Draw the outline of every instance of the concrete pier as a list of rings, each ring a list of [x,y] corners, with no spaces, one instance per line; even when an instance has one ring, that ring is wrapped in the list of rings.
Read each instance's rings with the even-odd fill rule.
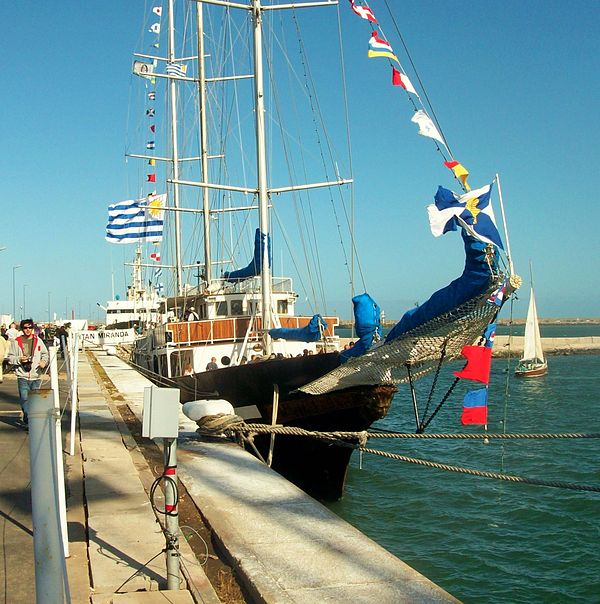
[[[149,382],[116,357],[95,351],[93,356],[81,354],[79,364],[79,429],[73,458],[66,455],[70,556],[67,563],[72,602],[127,604],[160,602],[216,604],[220,602],[309,603],[332,602],[457,602],[455,598],[428,580],[236,445],[224,440],[200,440],[195,433],[196,425],[181,414],[178,459],[179,476],[185,488],[182,495],[201,523],[209,527],[214,548],[234,572],[244,598],[220,599],[186,541],[180,535],[180,552],[187,570],[180,591],[166,591],[165,540],[148,495],[155,474],[146,459],[146,449],[156,451],[155,443],[135,441],[130,431],[132,417],[125,423],[123,409],[141,419],[143,389]],[[12,465],[3,469],[4,494],[0,498],[0,511],[4,519],[6,569],[7,601],[34,601],[33,551],[28,486],[27,433],[16,424],[18,402],[15,377],[10,374],[0,386],[0,447]],[[61,383],[62,405],[68,388]],[[69,426],[68,412],[63,421]]]
[[[179,476],[235,569],[254,602],[288,602],[307,603],[348,601],[392,603],[403,602],[457,602],[455,598],[431,582],[236,445],[225,441],[219,442],[199,440],[195,434],[196,425],[181,414],[178,459]],[[116,358],[98,354],[97,359],[114,385],[126,399],[132,411],[141,419],[143,389],[150,382]]]

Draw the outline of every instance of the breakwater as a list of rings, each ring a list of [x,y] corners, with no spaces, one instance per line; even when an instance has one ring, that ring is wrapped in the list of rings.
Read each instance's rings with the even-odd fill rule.
[[[585,337],[554,337],[542,338],[542,347],[546,355],[594,354],[600,354],[600,336],[589,336]],[[524,336],[518,336],[496,335],[494,343],[493,357],[517,357],[523,352],[524,344]],[[341,337],[340,342],[342,347],[351,342],[356,340],[356,338]]]
[[[542,338],[542,347],[545,354],[550,355],[589,354],[596,354],[600,353],[600,336],[590,336],[586,337],[560,337]],[[519,336],[497,335],[494,342],[494,356],[501,357],[520,355],[523,351],[524,345],[524,336]]]

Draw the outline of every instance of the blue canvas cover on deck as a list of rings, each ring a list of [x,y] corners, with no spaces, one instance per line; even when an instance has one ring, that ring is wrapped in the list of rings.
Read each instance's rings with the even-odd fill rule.
[[[264,243],[267,238],[268,256],[269,267],[272,266],[272,254],[270,238],[267,234],[261,234],[260,229],[257,228],[255,233],[254,250],[254,256],[251,262],[244,268],[229,272],[225,272],[223,275],[224,279],[228,281],[238,281],[247,279],[261,274],[262,270]]]
[[[321,339],[321,330],[325,330],[327,328],[327,324],[319,313],[313,316],[308,325],[301,328],[275,328],[269,330],[269,335],[274,339],[281,339],[306,342],[314,342]]]
[[[464,244],[466,257],[464,271],[460,277],[436,292],[425,302],[419,306],[406,312],[401,319],[387,335],[386,343],[438,316],[443,314],[457,307],[471,299],[484,293],[489,286],[491,277],[490,268],[486,259],[485,251],[486,244],[467,234],[464,229],[460,229]]]
[[[343,351],[339,354],[343,363],[350,358],[360,356],[370,349],[376,336],[379,340],[381,337],[381,310],[378,304],[373,300],[369,294],[363,293],[353,298],[355,322],[355,329],[358,339],[352,348]]]

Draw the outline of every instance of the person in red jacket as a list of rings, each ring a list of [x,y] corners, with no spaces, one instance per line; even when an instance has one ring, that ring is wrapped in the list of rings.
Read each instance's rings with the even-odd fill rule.
[[[41,377],[48,363],[49,358],[48,351],[42,339],[37,337],[34,333],[34,324],[32,319],[23,319],[20,324],[20,329],[24,334],[11,341],[8,357],[9,363],[15,366],[19,396],[23,414],[23,423],[28,424],[28,399],[29,391],[41,388]]]

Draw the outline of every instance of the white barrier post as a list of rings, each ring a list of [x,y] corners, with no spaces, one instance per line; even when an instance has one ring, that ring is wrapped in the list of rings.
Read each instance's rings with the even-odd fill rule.
[[[72,457],[75,453],[75,444],[76,418],[78,410],[77,383],[77,377],[78,371],[77,367],[78,363],[78,333],[75,333],[70,340],[72,352],[69,349],[69,357],[72,353],[71,361],[72,360],[71,366],[70,385],[71,406],[70,445],[69,453]]]
[[[55,483],[53,444],[53,424],[52,417],[54,410],[53,397],[49,396],[50,390],[39,390],[29,392],[29,442],[32,512],[36,592],[36,603],[43,604],[51,602],[59,604],[64,602],[65,594],[65,563],[62,547]]]
[[[66,502],[62,441],[59,387],[57,357],[58,351],[56,347],[52,346],[49,349],[50,372],[51,384],[54,398],[55,420],[55,445],[58,501],[60,516],[61,530],[65,557],[70,557],[67,525]]]

